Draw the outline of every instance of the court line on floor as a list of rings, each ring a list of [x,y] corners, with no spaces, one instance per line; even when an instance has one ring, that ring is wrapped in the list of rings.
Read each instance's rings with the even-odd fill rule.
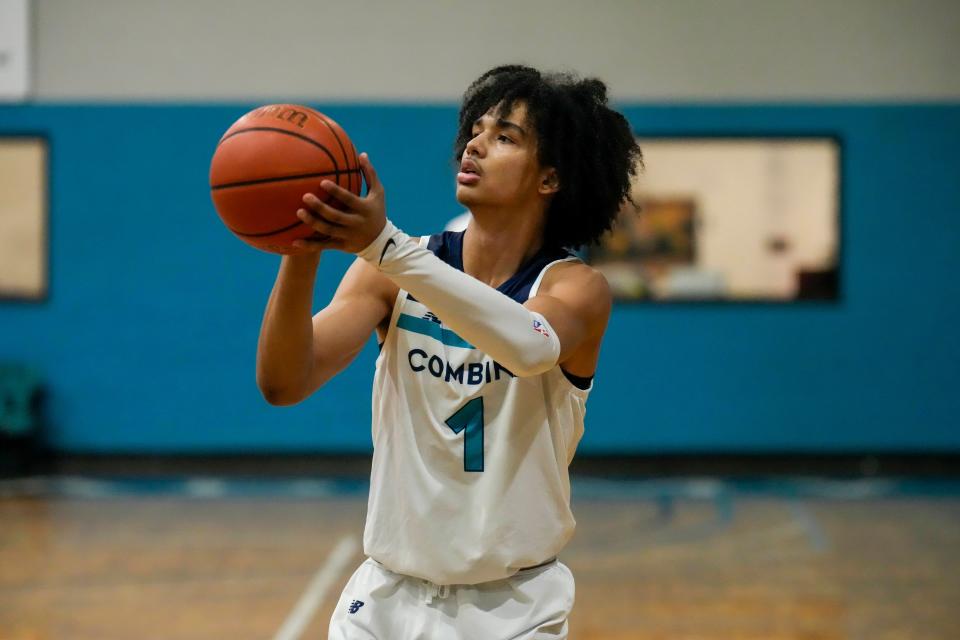
[[[316,573],[298,602],[272,640],[297,640],[306,628],[314,614],[334,582],[344,571],[359,549],[359,545],[353,536],[345,536],[338,543],[331,552],[324,563]]]
[[[830,549],[830,542],[826,533],[811,510],[802,502],[798,500],[791,500],[789,505],[795,519],[803,529],[813,549],[818,552],[824,552]]]

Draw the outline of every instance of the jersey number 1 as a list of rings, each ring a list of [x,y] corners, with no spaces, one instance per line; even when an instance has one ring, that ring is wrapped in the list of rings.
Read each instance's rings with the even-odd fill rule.
[[[484,418],[482,397],[477,397],[468,402],[445,422],[457,435],[464,431],[464,472],[482,472],[484,468]]]

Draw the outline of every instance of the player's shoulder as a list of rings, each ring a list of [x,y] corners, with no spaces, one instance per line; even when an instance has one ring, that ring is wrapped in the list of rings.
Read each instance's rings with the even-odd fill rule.
[[[557,298],[572,306],[580,309],[589,316],[604,317],[609,314],[612,304],[612,293],[608,282],[602,272],[578,259],[561,262],[553,265],[544,275],[538,294]]]
[[[609,285],[603,273],[597,269],[577,258],[565,260],[554,264],[544,275],[544,279],[540,289],[545,292],[553,287],[574,288],[584,288],[601,293],[610,291]]]

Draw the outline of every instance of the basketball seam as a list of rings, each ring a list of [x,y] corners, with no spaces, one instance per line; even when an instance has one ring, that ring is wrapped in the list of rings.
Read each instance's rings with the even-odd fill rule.
[[[308,178],[328,176],[339,176],[345,174],[350,174],[359,173],[360,169],[354,169],[350,170],[340,170],[302,174],[289,176],[275,177],[219,184],[210,186],[210,190],[218,190],[276,182],[289,181]]]
[[[349,168],[349,158],[347,154],[346,150],[343,144],[334,128],[326,118],[318,112],[315,111],[318,117],[327,127],[333,135],[341,149],[344,159],[345,163]]]
[[[329,129],[338,143],[343,153],[344,159],[347,167],[350,167],[349,157],[343,143],[340,139],[336,131],[325,116],[316,110],[313,110],[317,116]],[[353,192],[352,185],[353,176],[351,174],[348,178],[348,189]],[[350,145],[353,151],[354,158],[359,170],[359,163],[351,141]],[[362,186],[362,178],[358,187],[358,190]]]
[[[333,153],[324,145],[306,136],[285,129],[274,127],[250,127],[233,132],[222,138],[218,144],[218,148],[227,140],[239,134],[260,131],[270,131],[295,137],[317,147],[325,152],[333,164],[336,171],[341,171]]]
[[[271,231],[259,233],[247,233],[241,232],[229,227],[230,231],[239,236],[249,238],[260,238],[278,234],[292,229],[302,224],[298,219],[297,222],[285,227]]]

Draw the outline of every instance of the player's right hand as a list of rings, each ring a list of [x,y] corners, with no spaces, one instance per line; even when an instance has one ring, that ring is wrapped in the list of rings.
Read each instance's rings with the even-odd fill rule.
[[[309,250],[336,249],[355,254],[360,252],[376,239],[386,224],[385,201],[385,191],[366,153],[362,153],[359,158],[361,168],[368,186],[367,195],[360,197],[329,180],[322,181],[321,187],[344,206],[342,210],[328,204],[312,193],[305,194],[302,199],[307,208],[300,209],[297,214],[303,223],[314,229],[319,237],[296,241],[292,244],[297,248]]]

